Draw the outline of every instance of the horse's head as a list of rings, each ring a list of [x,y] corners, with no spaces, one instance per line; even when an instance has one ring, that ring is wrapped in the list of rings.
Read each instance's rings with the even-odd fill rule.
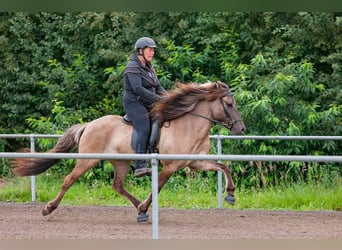
[[[213,102],[212,113],[213,119],[221,122],[226,127],[231,130],[232,134],[242,134],[246,129],[245,125],[237,108],[235,100],[233,95],[227,85],[221,82],[217,82],[216,87],[221,91],[221,95],[219,95],[217,99]]]
[[[166,121],[170,121],[181,117],[185,114],[192,114],[190,115],[201,117],[212,122],[218,122],[230,129],[233,134],[242,134],[245,130],[245,126],[237,109],[235,101],[231,92],[228,86],[219,81],[217,82],[210,82],[203,84],[191,83],[187,84],[177,83],[175,89],[171,91],[160,101],[154,105],[150,113],[151,117],[158,117],[160,124]],[[210,109],[211,117],[207,117],[206,115],[200,113],[196,108],[198,103],[205,103],[211,105]],[[207,110],[209,106],[205,106],[204,109]]]

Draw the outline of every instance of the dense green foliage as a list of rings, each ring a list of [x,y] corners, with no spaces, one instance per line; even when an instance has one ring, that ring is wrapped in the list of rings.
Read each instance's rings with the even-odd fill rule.
[[[122,75],[123,68],[132,52],[135,40],[141,36],[152,36],[159,46],[154,62],[161,82],[169,90],[175,81],[190,82],[201,82],[219,80],[228,83],[233,90],[240,111],[248,129],[247,134],[260,135],[342,135],[342,13],[301,13],[188,12],[124,12],[102,13],[87,12],[77,13],[17,13],[0,13],[0,52],[2,56],[0,63],[0,133],[60,133],[73,124],[92,120],[106,114],[123,114],[121,102],[123,84]],[[334,178],[342,173],[338,164],[322,164],[253,162],[249,163],[231,163],[235,182],[242,187],[260,187],[278,184],[285,181],[294,182],[314,178],[319,181],[327,176]],[[341,141],[229,141],[223,142],[224,153],[253,154],[284,154],[341,155]],[[88,173],[87,178],[107,179],[110,166],[104,163]],[[0,147],[4,150],[13,151],[26,144],[21,140],[0,140]],[[48,150],[52,145],[52,141],[40,140],[36,150]],[[214,125],[212,134],[229,134],[226,129]],[[8,175],[8,168],[1,167],[0,175]],[[72,167],[72,161],[64,161],[64,165]],[[183,172],[179,174],[184,177],[187,173]]]

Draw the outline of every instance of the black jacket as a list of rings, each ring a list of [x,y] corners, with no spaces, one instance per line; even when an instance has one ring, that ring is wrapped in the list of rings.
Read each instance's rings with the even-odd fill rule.
[[[124,71],[124,92],[123,101],[128,102],[130,101],[135,102],[137,101],[143,104],[147,107],[150,108],[152,104],[153,104],[161,98],[160,94],[166,91],[161,85],[157,77],[153,66],[149,63],[145,66],[141,63],[137,56],[138,55],[133,55],[127,65]]]

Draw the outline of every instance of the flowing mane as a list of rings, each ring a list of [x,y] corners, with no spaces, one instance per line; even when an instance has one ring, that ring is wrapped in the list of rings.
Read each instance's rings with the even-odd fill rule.
[[[161,101],[157,102],[153,107],[150,113],[150,117],[157,117],[157,118],[161,124],[165,121],[170,121],[178,118],[192,111],[200,101],[212,101],[216,99],[224,96],[231,92],[228,86],[222,82],[218,81],[219,82],[209,82],[204,84],[194,83],[190,83],[186,84],[177,82],[174,89],[168,92]]]

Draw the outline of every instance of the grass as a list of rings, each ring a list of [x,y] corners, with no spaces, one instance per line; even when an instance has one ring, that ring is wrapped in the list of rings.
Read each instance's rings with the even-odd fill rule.
[[[239,190],[236,191],[236,205],[232,206],[224,202],[222,207],[232,209],[254,209],[277,210],[294,210],[298,211],[313,210],[331,210],[342,211],[342,188],[341,181],[337,183],[328,185],[319,184],[293,184],[289,186],[272,187],[263,189]],[[200,185],[198,180],[190,180],[182,185],[174,185],[171,180],[162,190],[159,196],[159,206],[163,207],[181,209],[206,209],[218,207],[218,201],[216,189],[208,186],[206,182],[202,180]],[[65,205],[99,205],[122,206],[133,206],[126,199],[111,189],[111,185],[99,182],[87,183],[81,181],[74,184],[66,193],[61,203]],[[5,184],[0,189],[0,201],[5,202],[14,202],[23,203],[31,201],[31,189],[30,178],[21,178],[16,177],[5,180]],[[57,179],[50,176],[43,175],[37,176],[36,183],[37,194],[36,195],[36,202],[47,202],[54,199],[60,189],[62,183],[62,179]],[[152,189],[150,183],[140,185],[133,182],[128,182],[127,189],[140,200],[144,200]]]
[[[279,210],[295,210],[299,211],[310,210],[331,210],[342,211],[342,190],[341,186],[333,187],[327,187],[319,185],[309,185],[298,184],[285,188],[269,188],[264,190],[249,192],[245,195],[240,195],[240,200],[241,208],[246,209],[256,209]]]

